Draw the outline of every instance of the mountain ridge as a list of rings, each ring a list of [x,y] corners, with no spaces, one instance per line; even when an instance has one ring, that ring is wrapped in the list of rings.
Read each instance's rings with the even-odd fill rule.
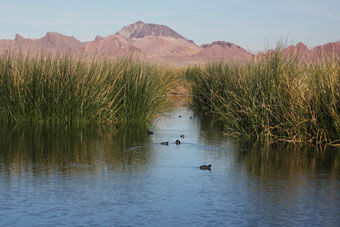
[[[42,51],[54,53],[59,52],[76,52],[94,54],[98,54],[102,56],[115,57],[130,55],[136,55],[141,56],[145,59],[153,61],[179,65],[194,64],[199,64],[217,60],[220,61],[248,61],[255,58],[260,58],[268,56],[274,50],[269,50],[265,53],[253,54],[241,47],[233,43],[225,41],[217,41],[207,44],[197,45],[192,41],[187,39],[166,25],[148,24],[141,21],[125,26],[114,34],[104,37],[97,35],[93,41],[81,42],[73,36],[68,36],[55,32],[47,32],[46,35],[38,39],[33,39],[25,38],[19,34],[16,34],[14,39],[0,39],[0,52],[9,51],[15,51],[19,50],[24,52],[37,53]],[[326,55],[334,53],[340,56],[340,41],[324,44],[310,49],[304,44],[300,42],[295,45],[291,45],[281,50],[283,56],[298,56],[307,61]]]

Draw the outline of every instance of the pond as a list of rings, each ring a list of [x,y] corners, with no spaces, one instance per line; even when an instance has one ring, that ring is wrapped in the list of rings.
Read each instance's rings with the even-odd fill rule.
[[[336,150],[297,146],[255,147],[234,142],[223,137],[219,128],[208,119],[202,119],[195,115],[188,107],[176,107],[156,120],[150,128],[143,126],[127,126],[116,129],[91,127],[72,129],[24,128],[0,129],[0,226],[184,226],[293,226],[338,226],[340,222],[340,151]],[[212,170],[200,170],[199,165],[212,164]],[[169,141],[168,147],[159,143]],[[182,142],[178,145],[174,144],[177,139]],[[148,128],[155,133],[148,135]]]

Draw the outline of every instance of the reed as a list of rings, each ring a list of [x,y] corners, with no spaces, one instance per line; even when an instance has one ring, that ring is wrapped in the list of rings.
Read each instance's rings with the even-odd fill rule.
[[[122,61],[117,67],[121,69],[122,73],[120,83],[120,87],[122,87],[122,105],[118,115],[119,121],[124,123],[150,121],[154,116],[158,115],[167,100],[167,96],[169,93],[177,78],[173,76],[172,69],[164,66],[159,66],[147,64],[147,63],[129,61]]]
[[[166,98],[166,93],[172,84],[171,76],[166,68],[156,65],[146,64],[131,58],[125,58],[117,60],[109,60],[66,54],[52,57],[45,55],[32,57],[21,54],[15,56],[8,53],[0,56],[0,123],[31,124],[45,124],[49,125],[62,124],[80,124],[85,123],[108,124],[117,124],[122,121],[147,121],[153,118]]]
[[[340,61],[337,57],[324,58],[318,62],[303,63],[296,58],[281,56],[279,50],[267,59],[244,64],[213,63],[202,67],[189,68],[186,72],[187,77],[193,82],[193,105],[195,109],[214,114],[225,124],[225,131],[227,135],[245,139],[254,142],[271,143],[281,141],[338,144],[340,137]]]

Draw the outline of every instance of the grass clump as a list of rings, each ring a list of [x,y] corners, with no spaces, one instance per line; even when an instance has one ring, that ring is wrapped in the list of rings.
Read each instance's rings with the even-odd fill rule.
[[[216,114],[225,126],[226,134],[240,138],[244,138],[250,141],[270,143],[281,141],[338,144],[340,137],[340,62],[338,58],[326,58],[319,62],[304,63],[292,58],[285,58],[277,51],[268,59],[245,64],[212,63],[203,67],[189,68],[186,74],[193,84],[193,105],[196,109],[206,112]]]
[[[31,124],[45,124],[49,125],[62,124],[80,124],[85,123],[108,124],[116,124],[120,122],[137,121],[148,121],[158,113],[162,103],[166,98],[166,94],[172,84],[171,76],[168,70],[160,66],[146,64],[131,58],[116,60],[106,60],[68,55],[50,57],[50,56],[31,57],[22,55],[16,56],[9,54],[0,55],[0,122],[20,124],[26,123]]]
[[[118,113],[118,120],[125,123],[139,121],[137,122],[150,121],[156,114],[157,116],[167,100],[167,96],[176,80],[173,76],[171,69],[164,67],[129,61],[124,61],[116,67],[121,68],[122,74],[119,83],[122,88],[122,103],[120,111]]]

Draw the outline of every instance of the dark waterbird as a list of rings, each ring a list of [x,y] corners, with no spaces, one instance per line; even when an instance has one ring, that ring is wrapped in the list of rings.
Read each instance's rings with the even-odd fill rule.
[[[168,141],[166,142],[161,142],[161,145],[168,145],[169,142]]]
[[[200,168],[202,170],[211,170],[211,164],[207,165],[201,165]]]
[[[10,72],[12,71],[12,65],[10,64],[8,64],[7,67]]]
[[[149,130],[147,131],[148,135],[154,134],[155,133]]]
[[[181,135],[179,136],[184,139],[185,135],[183,134]]]
[[[181,142],[178,140],[176,140],[176,144],[179,145]]]

